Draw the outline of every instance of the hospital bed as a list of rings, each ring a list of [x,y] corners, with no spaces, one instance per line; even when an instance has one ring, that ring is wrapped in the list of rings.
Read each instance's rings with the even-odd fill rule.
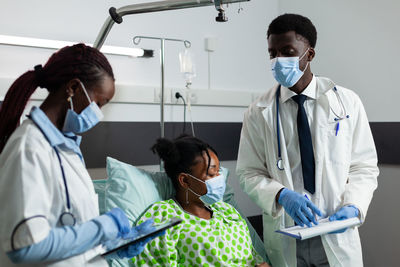
[[[171,181],[167,176],[166,173],[161,171],[157,172],[148,171],[120,161],[109,157],[108,156],[106,169],[107,173],[107,179],[93,180],[95,190],[98,196],[100,214],[114,207],[119,207],[123,209],[134,226],[137,221],[146,210],[155,202],[168,199],[173,198],[175,191]],[[229,175],[229,170],[221,166],[221,171],[226,178],[227,185],[223,200],[236,208],[246,220],[249,228],[253,245],[259,254],[267,259],[263,243],[254,228],[240,210],[234,196],[234,191],[228,183]],[[111,260],[112,266],[133,266],[133,263],[129,260]]]

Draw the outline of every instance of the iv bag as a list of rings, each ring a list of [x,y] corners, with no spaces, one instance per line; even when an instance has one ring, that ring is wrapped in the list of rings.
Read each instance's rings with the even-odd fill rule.
[[[187,84],[191,84],[192,82],[192,78],[196,77],[196,73],[193,55],[190,51],[189,49],[185,49],[184,51],[179,53],[180,67],[180,71],[184,77],[185,80]]]

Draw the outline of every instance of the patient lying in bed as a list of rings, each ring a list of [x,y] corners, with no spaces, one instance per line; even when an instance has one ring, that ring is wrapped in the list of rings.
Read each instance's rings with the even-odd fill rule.
[[[176,192],[175,198],[155,203],[149,208],[139,220],[139,224],[150,218],[154,218],[156,223],[162,223],[174,217],[182,218],[182,223],[168,230],[165,235],[154,240],[148,244],[143,252],[132,261],[141,266],[256,266],[269,266],[257,253],[253,247],[247,225],[245,221],[233,206],[221,201],[225,190],[225,178],[219,173],[219,162],[216,151],[207,144],[196,138],[189,136],[183,136],[171,141],[164,139],[158,139],[152,150],[158,154],[163,161],[166,173],[173,182]]]

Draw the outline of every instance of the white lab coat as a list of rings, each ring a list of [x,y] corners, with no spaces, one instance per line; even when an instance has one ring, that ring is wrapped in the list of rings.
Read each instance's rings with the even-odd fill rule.
[[[60,214],[66,210],[66,195],[59,162],[55,152],[37,126],[30,120],[25,120],[21,126],[14,132],[0,156],[0,201],[1,205],[0,214],[0,267],[17,266],[108,266],[107,262],[98,255],[102,248],[99,246],[84,253],[59,262],[40,264],[15,265],[8,258],[4,251],[11,251],[11,236],[16,226],[24,220],[33,216],[39,216],[23,222],[15,233],[13,240],[16,249],[24,247],[37,243],[46,238],[51,228],[58,226]],[[68,185],[71,207],[71,211],[74,215],[78,224],[89,220],[99,215],[97,197],[94,191],[93,185],[88,173],[80,159],[73,151],[59,149]]]
[[[321,211],[328,215],[332,214],[344,205],[353,204],[360,210],[362,222],[364,221],[373,193],[377,186],[377,177],[379,173],[377,166],[377,157],[374,143],[366,114],[359,98],[354,92],[339,86],[335,86],[350,117],[341,121],[338,135],[334,136],[336,127],[335,116],[330,108],[340,114],[340,104],[332,88],[336,85],[328,78],[317,77],[317,95],[314,113],[314,131],[315,179],[316,184],[315,203]],[[241,135],[237,167],[237,171],[242,188],[263,211],[264,243],[269,257],[273,266],[296,266],[296,243],[295,239],[276,233],[275,230],[294,225],[293,220],[275,200],[278,191],[284,187],[293,190],[293,184],[288,156],[285,143],[285,133],[280,130],[282,158],[285,170],[281,172],[276,166],[278,155],[277,147],[276,110],[276,104],[275,100],[277,85],[251,104],[245,115]],[[330,234],[322,236],[322,241],[330,266],[363,266],[361,245],[357,228],[352,228],[341,234]],[[280,121],[285,119],[280,116]]]

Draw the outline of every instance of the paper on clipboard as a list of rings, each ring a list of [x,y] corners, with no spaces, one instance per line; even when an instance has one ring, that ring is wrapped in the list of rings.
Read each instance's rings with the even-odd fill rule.
[[[361,220],[357,217],[354,217],[349,219],[343,220],[329,221],[329,218],[325,218],[318,221],[318,225],[313,225],[312,227],[304,226],[295,226],[278,230],[276,232],[301,240],[308,239],[317,236],[325,234],[345,228],[357,226],[361,224]]]

